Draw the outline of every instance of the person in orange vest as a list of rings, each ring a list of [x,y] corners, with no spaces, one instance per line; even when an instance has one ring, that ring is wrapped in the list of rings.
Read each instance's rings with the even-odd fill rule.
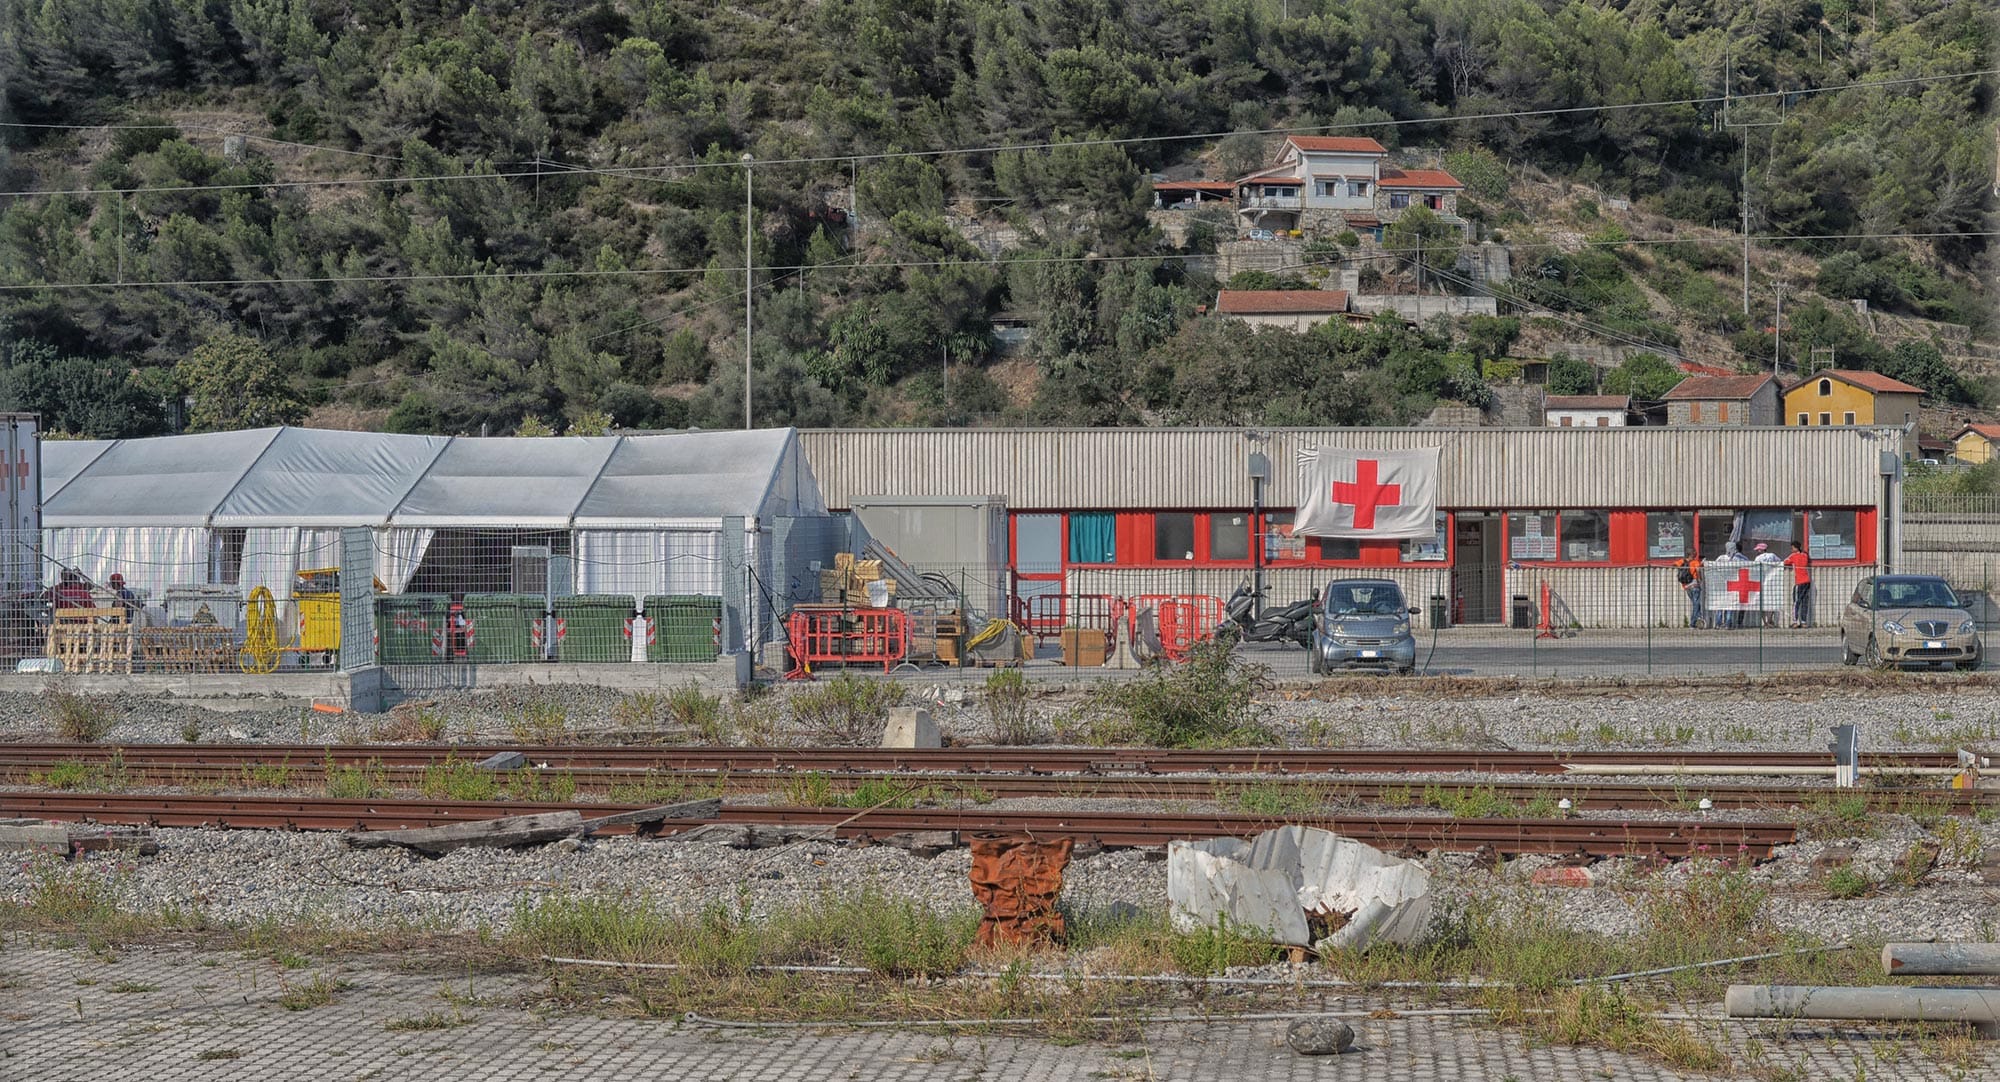
[[[1792,628],[1806,628],[1810,622],[1810,599],[1812,587],[1810,572],[1810,556],[1794,541],[1791,552],[1782,562],[1793,569],[1794,577]]]
[[[1688,625],[1691,629],[1705,627],[1705,615],[1703,611],[1703,599],[1702,564],[1698,554],[1691,552],[1676,563],[1676,579],[1686,594],[1690,605]]]

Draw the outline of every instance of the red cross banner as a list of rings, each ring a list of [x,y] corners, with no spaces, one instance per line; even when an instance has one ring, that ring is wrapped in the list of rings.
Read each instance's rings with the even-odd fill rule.
[[[1791,570],[1780,564],[1717,560],[1703,566],[1704,607],[1710,611],[1751,611],[1770,612],[1783,611],[1791,601]]]
[[[1431,538],[1436,534],[1435,516],[1439,486],[1439,450],[1435,448],[1389,451],[1363,451],[1335,448],[1304,448],[1298,453],[1302,492],[1293,533],[1314,537],[1390,539]]]

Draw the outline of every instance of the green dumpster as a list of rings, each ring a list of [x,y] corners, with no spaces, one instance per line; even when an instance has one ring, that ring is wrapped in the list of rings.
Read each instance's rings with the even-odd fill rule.
[[[475,664],[507,664],[542,660],[542,654],[535,641],[533,626],[542,619],[545,602],[541,595],[501,593],[474,593],[465,595],[463,605],[467,626],[467,659]]]
[[[440,649],[446,625],[449,602],[445,596],[434,594],[378,595],[375,606],[377,645],[377,657],[382,664],[432,664],[441,662]]]
[[[699,595],[652,595],[644,599],[642,608],[651,631],[646,654],[648,662],[708,662],[717,659],[722,602],[720,597]]]
[[[629,595],[575,595],[555,599],[554,610],[559,629],[558,659],[567,662],[630,662],[632,652],[628,622],[634,613],[633,598]]]

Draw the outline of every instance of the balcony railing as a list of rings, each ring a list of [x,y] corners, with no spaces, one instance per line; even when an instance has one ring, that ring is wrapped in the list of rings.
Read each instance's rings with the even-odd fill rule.
[[[1240,199],[1238,203],[1240,209],[1276,210],[1302,210],[1303,202],[1302,197],[1296,196],[1287,197],[1277,196],[1257,196]]]

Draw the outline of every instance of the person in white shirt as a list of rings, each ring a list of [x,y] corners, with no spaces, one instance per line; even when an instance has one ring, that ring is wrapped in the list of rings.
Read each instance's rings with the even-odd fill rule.
[[[1782,559],[1764,542],[1758,542],[1753,548],[1754,555],[1753,562],[1759,564],[1782,564]],[[1775,610],[1767,609],[1762,613],[1762,626],[1772,628],[1777,628],[1777,615]],[[1768,582],[1768,577],[1760,568],[1760,575]]]

